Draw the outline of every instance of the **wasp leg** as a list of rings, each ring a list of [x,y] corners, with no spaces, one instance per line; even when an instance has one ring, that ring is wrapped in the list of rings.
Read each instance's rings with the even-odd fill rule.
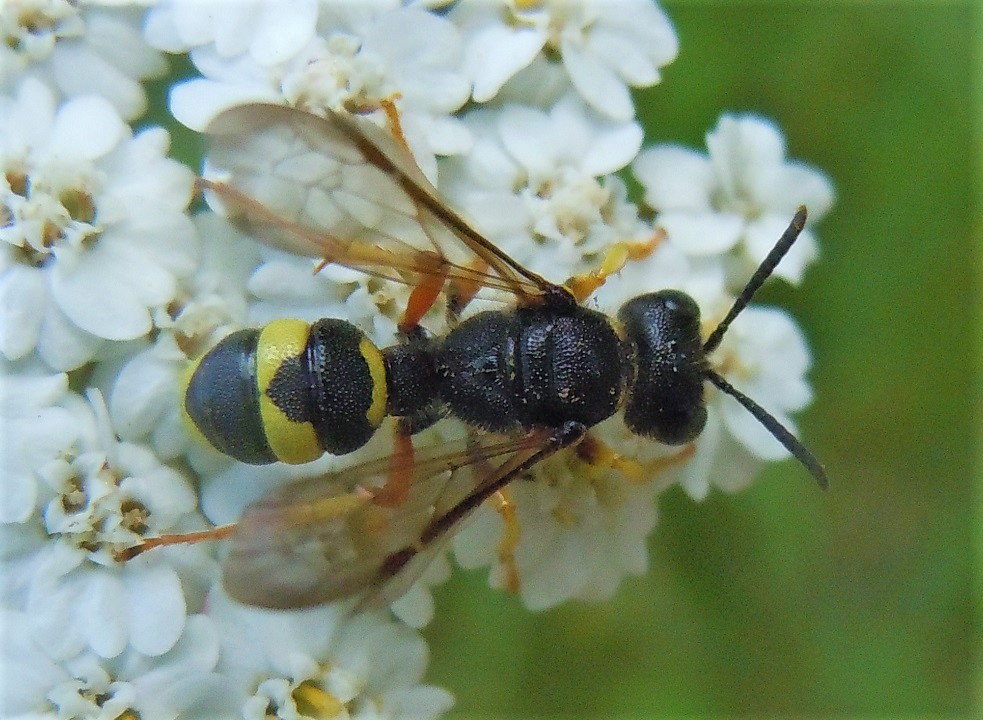
[[[576,449],[576,457],[591,468],[601,470],[610,468],[618,471],[633,483],[642,483],[651,476],[646,472],[646,467],[637,461],[623,456],[613,451],[608,444],[592,435],[588,434]]]
[[[569,420],[564,426],[550,431],[538,430],[529,434],[524,440],[533,442],[535,446],[527,446],[530,451],[520,451],[484,476],[476,489],[433,520],[423,529],[416,541],[393,553],[386,558],[379,571],[379,578],[384,579],[400,573],[410,562],[442,540],[449,538],[455,526],[483,503],[517,477],[528,471],[537,464],[562,449],[580,442],[586,432],[586,427],[581,423]]]
[[[483,286],[479,278],[488,276],[489,264],[481,259],[476,259],[467,266],[470,270],[474,271],[472,279],[456,278],[449,283],[447,290],[447,319],[450,324],[456,323],[461,313]],[[418,323],[436,300],[445,283],[448,269],[444,266],[440,271],[439,280],[436,274],[427,278],[413,290],[406,310],[399,324],[400,330],[405,330]],[[412,153],[403,131],[398,109],[395,104],[400,95],[396,93],[380,102],[380,107],[386,116],[391,136],[409,153]]]
[[[384,113],[389,125],[390,133],[400,145],[409,152],[411,152],[403,132],[398,110],[395,105],[395,101],[400,97],[398,93],[380,101],[380,106]]]
[[[503,531],[498,547],[498,557],[504,572],[504,585],[507,592],[516,593],[520,590],[520,580],[514,554],[520,539],[520,527],[516,512],[516,506],[513,500],[511,491],[508,487],[504,487],[492,496],[492,500],[503,521]]]
[[[394,435],[394,448],[389,458],[389,471],[386,482],[381,488],[372,489],[373,503],[383,507],[398,507],[404,503],[409,492],[415,468],[414,457],[414,448],[410,434],[405,432],[398,425]]]
[[[423,274],[422,279],[412,290],[402,317],[398,324],[399,332],[408,333],[412,331],[437,300],[446,282],[448,269],[445,265],[434,268],[433,272]]]
[[[420,543],[425,546],[444,533],[485,501],[512,481],[539,463],[562,449],[579,443],[586,434],[586,427],[581,423],[574,421],[568,421],[562,427],[552,430],[544,437],[540,446],[529,455],[518,455],[496,468],[490,476],[483,479],[481,485],[473,492],[428,525],[421,534]],[[538,435],[544,431],[534,431]]]
[[[589,435],[576,448],[576,457],[592,469],[602,470],[610,468],[618,471],[633,483],[640,484],[648,481],[659,474],[688,461],[695,454],[695,443],[688,443],[677,452],[648,461],[643,463],[620,455],[612,450],[607,444],[593,436]]]
[[[235,523],[213,527],[208,530],[203,531],[163,535],[145,539],[137,545],[114,552],[114,559],[120,562],[125,562],[147,551],[157,547],[180,544],[191,544],[211,540],[221,540],[230,536],[235,528]]]
[[[695,443],[691,442],[683,446],[679,451],[672,454],[656,458],[643,464],[644,479],[648,479],[684,463],[694,456],[696,449]]]
[[[498,546],[498,558],[504,573],[504,588],[511,593],[517,593],[521,585],[514,553],[520,539],[520,527],[512,494],[508,487],[503,487],[489,497],[503,522],[503,530]],[[475,463],[474,471],[482,477],[491,477],[496,469],[486,460],[480,460]],[[468,434],[470,443],[477,443],[473,431]]]
[[[653,253],[666,238],[668,234],[659,227],[648,240],[631,242],[625,241],[616,243],[609,248],[599,268],[587,273],[572,276],[564,284],[576,298],[578,302],[582,302],[592,295],[612,275],[618,272],[631,260],[638,260],[643,259]]]
[[[562,427],[548,431],[534,431],[527,437],[539,445],[531,452],[517,453],[483,477],[480,484],[476,489],[429,523],[414,543],[392,554],[387,560],[381,574],[392,575],[398,572],[418,554],[440,539],[446,537],[455,526],[488,499],[515,479],[558,451],[576,444],[582,440],[587,430],[583,424],[575,421],[568,421]]]
[[[462,278],[456,278],[451,281],[448,289],[447,306],[447,320],[450,325],[456,324],[459,319],[460,315],[482,287],[480,281],[475,279],[469,280]],[[475,271],[476,275],[485,275],[488,271],[489,267],[487,263],[480,259],[476,259],[467,266]]]

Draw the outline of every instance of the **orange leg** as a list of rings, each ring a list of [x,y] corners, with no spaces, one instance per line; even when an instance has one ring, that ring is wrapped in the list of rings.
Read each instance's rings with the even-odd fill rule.
[[[575,452],[579,460],[592,467],[601,468],[609,468],[617,470],[632,482],[639,483],[644,482],[649,476],[645,474],[645,468],[638,462],[614,452],[607,444],[588,433],[576,448]]]
[[[211,540],[221,540],[230,536],[235,528],[235,523],[222,525],[204,531],[174,534],[168,534],[144,539],[140,544],[115,552],[113,557],[120,562],[125,562],[146,551],[157,547],[180,544],[191,544]]]
[[[610,468],[619,471],[631,482],[640,484],[649,480],[657,475],[689,460],[695,454],[695,444],[689,443],[673,454],[660,457],[643,463],[617,454],[604,442],[588,434],[575,450],[579,460],[593,468]]]
[[[687,461],[695,454],[696,448],[695,444],[691,442],[682,447],[679,451],[673,454],[657,458],[647,462],[643,466],[646,479],[666,471]]]
[[[415,286],[411,293],[402,317],[398,326],[400,331],[405,333],[410,331],[417,326],[422,318],[437,300],[446,282],[447,266],[437,266],[432,273],[423,273],[421,282]]]
[[[399,94],[395,94],[389,98],[382,100],[380,104],[381,108],[386,116],[390,128],[390,132],[396,140],[409,152],[409,147],[404,135],[399,117],[399,112],[395,105],[395,101],[399,98]]]
[[[588,273],[572,276],[564,284],[576,298],[579,302],[583,302],[600,287],[604,284],[608,277],[620,271],[629,261],[642,259],[653,253],[668,235],[659,227],[648,240],[632,242],[625,241],[616,243],[609,248],[599,268]]]
[[[374,504],[386,507],[398,507],[405,501],[410,489],[414,471],[414,448],[410,435],[396,430],[394,438],[394,448],[390,458],[390,469],[386,483],[381,488],[372,490]]]
[[[503,568],[505,580],[505,588],[508,592],[517,593],[520,588],[520,581],[514,553],[520,538],[520,529],[516,512],[516,507],[510,491],[507,487],[496,492],[492,497],[496,509],[501,516],[504,524],[503,533],[498,546],[498,557]]]
[[[450,319],[456,319],[467,305],[471,302],[483,286],[480,277],[486,275],[488,271],[488,264],[477,258],[468,265],[468,269],[473,270],[475,276],[472,278],[456,277],[451,280],[448,304],[448,311]]]
[[[487,497],[501,517],[503,522],[502,536],[499,541],[497,549],[498,559],[502,567],[504,578],[504,587],[508,592],[515,593],[519,591],[521,583],[514,554],[520,539],[520,528],[512,493],[508,486],[504,486]],[[475,473],[481,477],[488,477],[494,474],[495,470],[487,460],[479,460],[475,466]]]

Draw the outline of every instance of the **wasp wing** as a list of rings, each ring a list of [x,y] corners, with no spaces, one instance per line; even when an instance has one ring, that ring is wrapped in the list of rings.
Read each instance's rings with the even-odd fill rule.
[[[492,492],[514,476],[516,468],[524,468],[543,446],[543,433],[532,433],[518,438],[495,442],[465,442],[418,452],[414,460],[409,496],[394,508],[377,503],[370,488],[381,485],[390,473],[390,457],[289,484],[247,508],[231,535],[230,550],[223,567],[223,583],[231,596],[246,604],[274,608],[301,608],[354,596],[371,605],[393,602],[408,589],[462,522]],[[493,468],[479,477],[460,470],[479,465]]]
[[[327,111],[324,117],[294,108],[267,104],[248,104],[225,110],[210,123],[206,132],[212,137],[203,187],[215,193],[231,217],[264,242],[297,254],[315,257],[390,279],[419,285],[420,275],[446,273],[449,278],[472,284],[506,290],[531,303],[556,287],[512,260],[447,206],[402,144],[366,118]]]

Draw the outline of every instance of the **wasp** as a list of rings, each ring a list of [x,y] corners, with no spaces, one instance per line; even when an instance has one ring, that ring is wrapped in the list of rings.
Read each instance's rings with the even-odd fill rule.
[[[356,596],[388,603],[402,595],[473,510],[549,456],[574,445],[587,457],[604,453],[589,429],[620,411],[630,432],[669,445],[689,444],[701,433],[707,418],[704,394],[707,382],[736,399],[796,457],[824,488],[828,477],[816,457],[771,415],[714,371],[708,360],[729,327],[796,240],[807,219],[802,207],[719,324],[704,341],[697,302],[680,290],[661,290],[631,298],[612,318],[582,304],[630,255],[622,246],[595,271],[556,285],[517,263],[448,207],[405,148],[394,112],[389,112],[391,133],[360,116],[327,112],[324,116],[282,106],[253,104],[226,110],[211,123],[210,179],[199,182],[248,233],[271,245],[412,286],[395,345],[378,349],[355,325],[338,319],[284,320],[230,334],[190,366],[180,401],[190,428],[216,449],[246,463],[304,463],[327,453],[346,454],[366,444],[388,415],[397,418],[395,450],[387,457],[281,487],[247,508],[238,523],[199,533],[150,538],[121,554],[127,558],[159,545],[228,536],[231,545],[223,566],[223,582],[233,598],[262,607],[295,608]],[[450,415],[468,427],[466,441],[416,450],[411,436]],[[482,287],[497,290],[513,300],[501,310],[484,310],[460,322],[461,311]],[[419,323],[443,293],[452,327],[442,337],[426,333]]]

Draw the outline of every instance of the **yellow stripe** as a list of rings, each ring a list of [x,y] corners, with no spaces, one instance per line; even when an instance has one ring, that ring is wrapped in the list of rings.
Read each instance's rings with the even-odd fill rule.
[[[363,336],[359,346],[359,351],[367,363],[372,381],[372,402],[366,413],[366,418],[369,424],[374,428],[380,425],[385,416],[387,397],[387,384],[384,360],[382,354],[374,344]]]
[[[323,452],[319,445],[313,425],[306,422],[299,423],[290,420],[268,397],[267,390],[277,370],[284,361],[302,354],[306,346],[310,328],[306,322],[294,319],[279,319],[263,327],[258,340],[257,351],[257,375],[262,422],[267,441],[275,456],[284,463],[295,464],[309,462],[321,456]]]

